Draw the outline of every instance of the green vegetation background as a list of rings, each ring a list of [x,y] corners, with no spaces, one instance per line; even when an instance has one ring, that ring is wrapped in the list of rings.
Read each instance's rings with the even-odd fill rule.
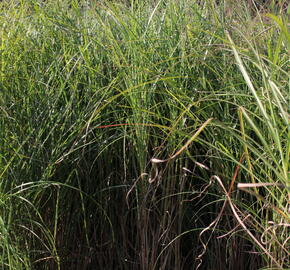
[[[142,269],[146,270],[169,269],[289,269],[289,199],[289,164],[290,142],[289,109],[289,51],[290,47],[289,14],[284,6],[271,4],[266,12],[244,2],[220,1],[219,6],[212,1],[174,0],[117,2],[107,1],[2,1],[0,15],[1,34],[0,123],[0,268],[4,270],[57,269]]]

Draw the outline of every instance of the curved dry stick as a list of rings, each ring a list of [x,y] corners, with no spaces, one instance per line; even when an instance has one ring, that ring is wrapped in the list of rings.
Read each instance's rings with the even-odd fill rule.
[[[198,136],[203,130],[213,119],[214,118],[210,118],[205,122],[203,123],[192,137],[174,154],[168,158],[164,160],[159,159],[155,158],[153,158],[152,157],[151,162],[155,164],[159,163],[163,163],[171,160],[175,158],[183,152]]]

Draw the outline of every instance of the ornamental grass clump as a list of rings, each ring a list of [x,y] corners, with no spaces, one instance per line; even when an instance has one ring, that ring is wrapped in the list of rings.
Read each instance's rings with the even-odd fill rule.
[[[283,14],[258,13],[243,2],[231,7],[225,2],[183,0],[179,1],[14,1],[1,1],[0,18],[1,34],[0,115],[0,264],[3,269],[135,269],[289,269],[289,154],[290,150],[289,109],[289,36],[287,16]]]

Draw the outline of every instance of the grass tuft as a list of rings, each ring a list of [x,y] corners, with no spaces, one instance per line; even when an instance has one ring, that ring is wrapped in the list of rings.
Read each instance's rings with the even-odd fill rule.
[[[31,270],[94,269],[286,269],[290,268],[289,255],[289,167],[290,145],[289,104],[289,24],[285,7],[275,6],[274,2],[267,7],[245,1],[196,1],[190,0],[148,1],[61,1],[15,0],[0,2],[1,45],[0,49],[0,264],[3,269]]]

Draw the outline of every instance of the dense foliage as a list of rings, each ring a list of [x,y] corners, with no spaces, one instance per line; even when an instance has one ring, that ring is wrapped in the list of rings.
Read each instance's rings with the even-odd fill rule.
[[[289,67],[290,36],[287,9],[273,5],[268,10],[271,14],[259,12],[245,2],[222,1],[218,4],[213,1],[176,0],[164,1],[30,1],[1,1],[0,157],[0,266],[4,270],[57,269],[142,269],[146,270],[169,269],[286,269],[290,267],[289,221],[290,217],[289,164],[290,145],[289,100],[290,81]]]

